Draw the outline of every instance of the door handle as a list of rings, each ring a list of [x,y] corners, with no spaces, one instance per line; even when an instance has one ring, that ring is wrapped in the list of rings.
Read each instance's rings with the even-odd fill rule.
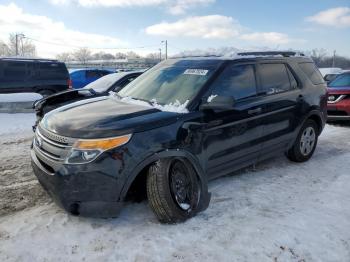
[[[255,108],[257,109],[248,110],[248,114],[258,114],[262,112],[262,109],[260,108]]]

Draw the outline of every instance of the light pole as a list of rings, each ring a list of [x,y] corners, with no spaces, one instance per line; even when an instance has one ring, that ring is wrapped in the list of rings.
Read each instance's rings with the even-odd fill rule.
[[[162,41],[160,42],[165,44],[165,60],[167,60],[168,56],[168,44],[167,40]]]
[[[18,43],[19,41],[19,37],[20,37],[24,38],[25,36],[24,34],[20,34],[16,33],[15,38],[15,42],[16,56],[20,55],[19,54],[19,49],[18,51],[19,47],[18,49],[19,43]]]
[[[162,60],[162,50],[163,49],[159,48],[159,57],[160,63]]]

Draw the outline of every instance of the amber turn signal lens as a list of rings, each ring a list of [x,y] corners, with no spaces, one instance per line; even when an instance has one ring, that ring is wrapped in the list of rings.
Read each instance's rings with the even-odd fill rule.
[[[88,150],[95,149],[99,149],[104,151],[107,150],[126,144],[130,139],[131,138],[131,134],[129,135],[121,136],[113,138],[88,140],[78,140],[78,141],[74,143],[73,148],[78,149]]]

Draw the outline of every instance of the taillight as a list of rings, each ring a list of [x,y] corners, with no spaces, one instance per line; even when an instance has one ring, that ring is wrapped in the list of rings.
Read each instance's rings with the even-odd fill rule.
[[[71,89],[72,89],[72,80],[70,78],[67,80],[68,88]]]

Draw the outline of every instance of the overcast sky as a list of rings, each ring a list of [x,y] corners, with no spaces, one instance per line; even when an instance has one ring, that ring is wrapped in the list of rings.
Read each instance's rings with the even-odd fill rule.
[[[79,47],[88,47],[107,52],[127,51],[132,50],[140,53],[155,52],[162,46],[161,41],[167,39],[169,43],[169,53],[174,54],[183,50],[214,47],[233,46],[238,48],[249,49],[265,47],[272,49],[287,49],[310,50],[316,48],[324,48],[331,52],[336,49],[338,54],[350,57],[350,0],[296,0],[290,1],[272,0],[118,0],[15,0],[10,1],[0,0],[0,40],[6,41],[9,34],[16,32],[25,34],[28,38],[35,39],[39,57],[54,57],[58,52],[71,51]],[[123,48],[118,50],[112,48]]]

